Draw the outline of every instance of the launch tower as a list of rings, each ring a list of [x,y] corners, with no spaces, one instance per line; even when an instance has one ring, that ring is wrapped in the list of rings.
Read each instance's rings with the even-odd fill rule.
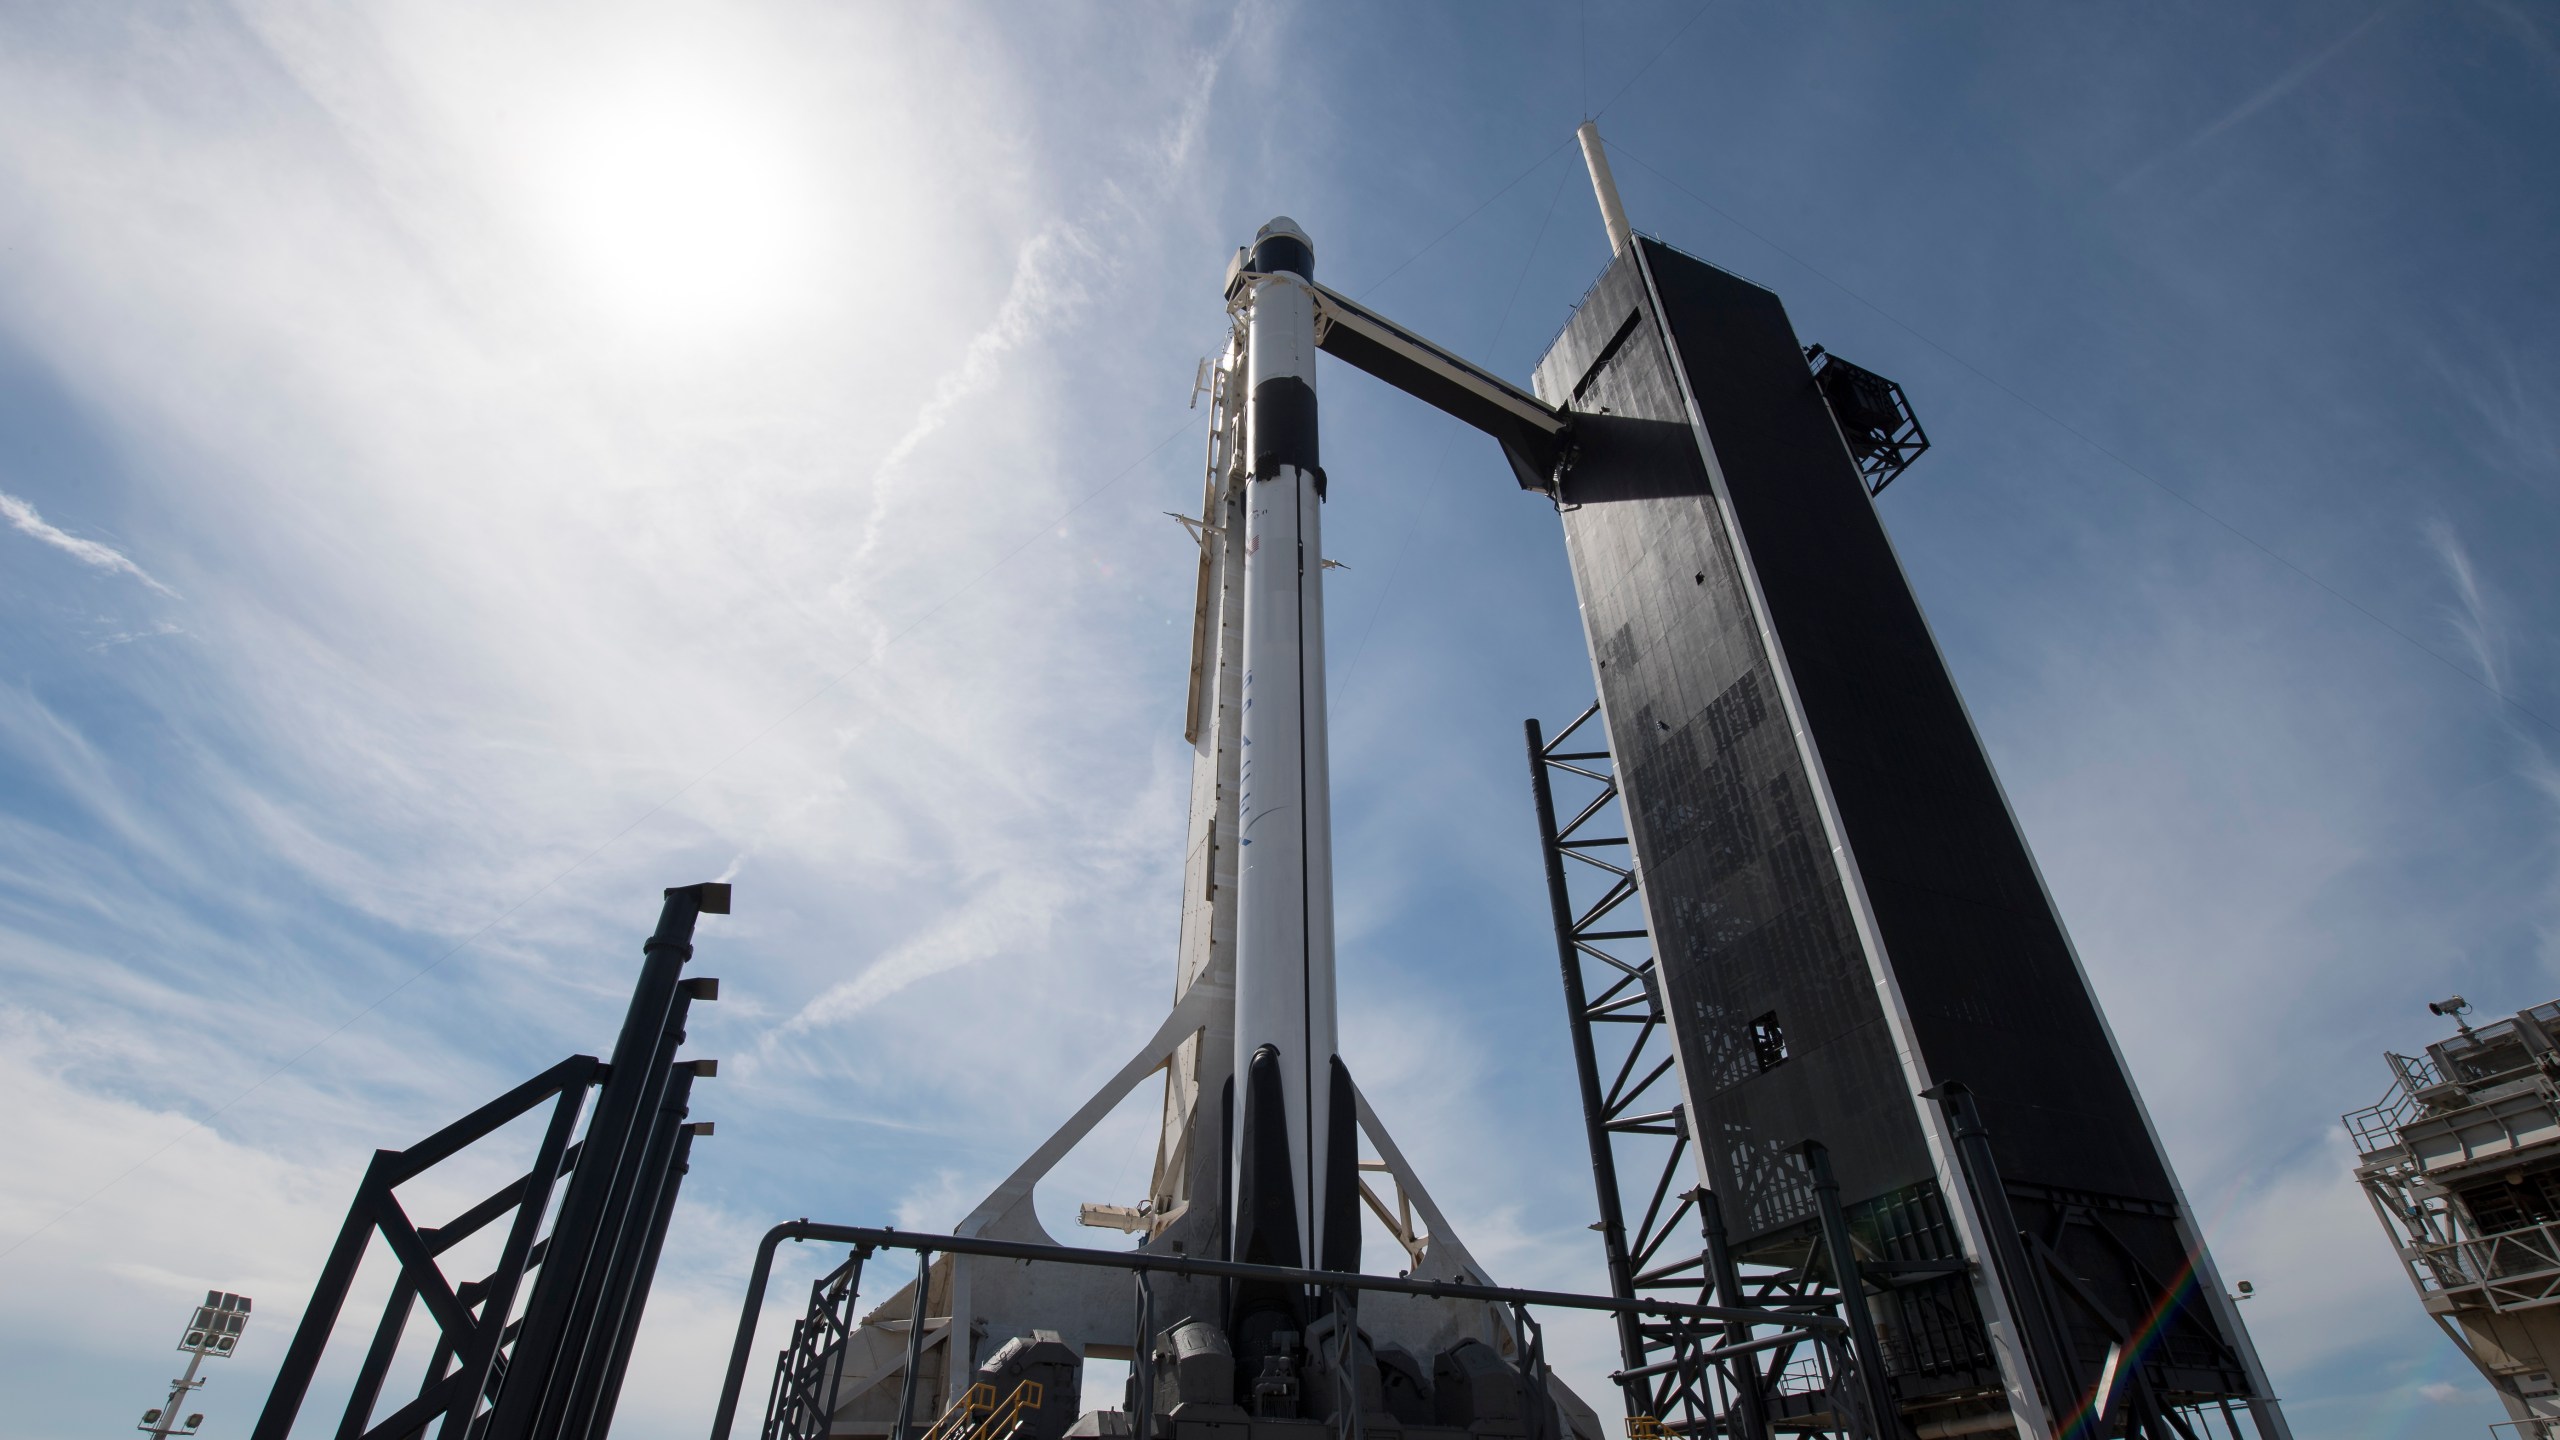
[[[2186,1436],[2205,1416],[2280,1437],[2284,1422],[1877,514],[1873,498],[1925,441],[1896,385],[1800,342],[1774,293],[1655,239],[1631,234],[1536,369],[1537,395],[1572,420],[1570,447],[1552,482],[1593,658],[1601,749],[1569,757],[1531,734],[1542,813],[1559,766],[1601,778],[1623,824],[1624,879],[1605,897],[1618,920],[1595,937],[1585,907],[1558,901],[1569,993],[1588,961],[1643,975],[1618,1008],[1573,1006],[1605,1213],[1624,1209],[1612,1188],[1625,1116],[1594,1079],[1594,1021],[1634,1019],[1668,1042],[1670,1101],[1658,1120],[1692,1165],[1709,1243],[1687,1267],[1635,1263],[1621,1222],[1603,1226],[1620,1286],[1717,1278],[1725,1299],[1816,1281],[1850,1294],[1886,1380],[1878,1404],[1925,1434]],[[1835,1183],[1852,1233],[1835,1262],[1817,1209]],[[1545,815],[1551,879],[1587,852]],[[1629,1370],[1662,1348],[1629,1336]]]
[[[2508,1411],[2515,1440],[2551,1440],[2560,1430],[2560,1229],[2560,1001],[2546,1002],[2475,1028],[2467,1022],[2468,1004],[2458,996],[2429,1008],[2456,1021],[2457,1033],[2412,1056],[2385,1054],[2393,1079],[2382,1101],[2342,1117],[2360,1155],[2356,1174],[2428,1314],[2483,1375]]]
[[[1493,375],[1319,283],[1310,237],[1280,218],[1237,251],[1224,285],[1232,339],[1204,374],[1210,417],[1185,731],[1195,756],[1174,1006],[1147,1044],[968,1216],[911,1284],[856,1321],[851,1312],[862,1255],[887,1232],[784,1226],[856,1243],[847,1271],[820,1282],[768,1409],[767,1440],[833,1436],[991,1440],[1108,1434],[1195,1440],[1284,1440],[1293,1425],[1402,1434],[1599,1440],[1598,1417],[1545,1371],[1525,1307],[1501,1305],[1337,1053],[1320,526],[1330,487],[1319,445],[1316,354],[1329,354],[1492,435],[1522,489],[1555,506],[1582,608],[1598,701],[1552,742],[1531,725],[1532,772],[1620,1347],[1629,1433],[2183,1440],[2291,1437],[1876,512],[1873,498],[1928,444],[1898,385],[1801,343],[1774,293],[1629,228],[1593,128],[1581,134],[1614,254],[1524,388]],[[1032,1204],[1042,1177],[1141,1082],[1164,1076],[1161,1142],[1143,1197],[1083,1207],[1082,1220],[1137,1237],[1138,1323],[1124,1272],[1057,1254]],[[1361,1208],[1386,1221],[1404,1276],[1360,1297],[1309,1276],[1358,1272]],[[1132,1360],[1126,1409],[1071,1394],[1079,1356]]]

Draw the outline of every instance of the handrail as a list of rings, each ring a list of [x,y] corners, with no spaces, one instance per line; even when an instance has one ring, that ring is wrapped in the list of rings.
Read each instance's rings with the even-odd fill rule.
[[[1000,1406],[992,1383],[982,1381],[973,1383],[958,1404],[945,1411],[926,1432],[922,1440],[1001,1440],[1025,1409],[1035,1409],[1043,1404],[1045,1390],[1040,1381],[1026,1379],[1020,1382]],[[968,1416],[983,1414],[987,1418],[971,1424]]]
[[[966,1416],[974,1413],[994,1411],[996,1403],[994,1386],[986,1382],[975,1382],[965,1393],[960,1404],[952,1407],[939,1416],[925,1434],[922,1440],[947,1440],[965,1427]]]
[[[2419,1281],[2423,1290],[2466,1289],[2560,1271],[2560,1224],[2547,1222],[2477,1237],[2459,1237],[2442,1241],[2422,1241],[2409,1246],[2413,1265],[2424,1267]]]
[[[1176,1254],[1100,1250],[969,1236],[924,1234],[888,1228],[830,1224],[803,1219],[773,1226],[760,1241],[710,1438],[728,1440],[776,1251],[783,1240],[851,1244],[864,1254],[876,1249],[903,1249],[1211,1278],[1229,1278],[1340,1290],[1479,1300],[1516,1306],[1530,1305],[1794,1327],[1803,1331],[1845,1332],[1848,1324],[1836,1316],[1783,1307],[1759,1308],[1694,1304],[1641,1296],[1629,1298],[1261,1265]]]
[[[2389,1054],[2388,1059],[2394,1062],[2394,1079],[2379,1102],[2341,1116],[2342,1122],[2348,1130],[2360,1156],[2368,1156],[2399,1144],[2398,1130],[2417,1116],[2420,1109],[2404,1057]]]
[[[1002,1409],[974,1432],[978,1440],[1002,1440],[1025,1409],[1038,1409],[1044,1402],[1044,1387],[1040,1381],[1025,1378],[1017,1385]]]

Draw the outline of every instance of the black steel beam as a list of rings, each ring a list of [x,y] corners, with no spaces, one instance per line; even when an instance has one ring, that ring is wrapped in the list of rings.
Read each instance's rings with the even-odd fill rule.
[[[562,1434],[619,1244],[654,1102],[663,1085],[667,1032],[679,1001],[680,971],[691,957],[694,926],[702,913],[727,913],[729,886],[704,883],[667,889],[657,930],[644,945],[644,965],[611,1059],[611,1071],[587,1134],[582,1160],[555,1223],[542,1273],[511,1356],[508,1378],[485,1432],[485,1440],[550,1440]]]
[[[1881,1437],[1909,1434],[1884,1364],[1882,1349],[1865,1292],[1863,1278],[1825,1145],[1809,1139],[1799,1149],[1813,1182],[1818,1219],[1834,1285],[1841,1297],[1841,1309],[1849,1324],[1858,1391],[1875,1433]]]
[[[660,1099],[645,1129],[645,1144],[632,1186],[620,1243],[615,1246],[602,1298],[588,1327],[588,1357],[575,1379],[560,1436],[601,1440],[613,1401],[606,1388],[622,1374],[620,1347],[635,1332],[627,1320],[635,1305],[644,1305],[656,1257],[648,1243],[683,1129],[692,1087],[703,1061],[661,1063]],[[682,996],[670,1024],[670,1047],[681,1040],[684,1004]]]
[[[589,1434],[599,1440],[608,1435],[650,1291],[650,1284],[660,1259],[684,1175],[689,1173],[689,1154],[696,1138],[712,1133],[710,1122],[679,1124],[637,1270],[639,1284],[627,1301]]]
[[[1714,1293],[1727,1305],[1737,1305],[1743,1302],[1742,1286],[1722,1216],[1721,1203],[1712,1191],[1700,1186],[1691,1192],[1700,1213],[1705,1256],[1714,1284]],[[1769,1434],[1765,1387],[1753,1365],[1738,1366],[1733,1377],[1744,1433],[1755,1438]],[[1729,1345],[1749,1342],[1750,1326],[1732,1323],[1725,1328]]]
[[[286,1440],[341,1311],[349,1289],[372,1238],[374,1227],[371,1198],[385,1187],[384,1179],[398,1159],[398,1152],[380,1149],[374,1156],[318,1280],[252,1435],[252,1440]]]
[[[287,1440],[375,1234],[385,1241],[400,1269],[338,1426],[340,1440],[417,1440],[433,1424],[439,1440],[552,1440],[603,1434],[645,1298],[692,1135],[680,1112],[698,1062],[690,1062],[669,1110],[670,1063],[688,1001],[716,996],[715,981],[677,981],[699,913],[727,913],[727,885],[700,885],[669,891],[612,1068],[592,1056],[572,1056],[406,1149],[375,1152],[251,1436],[253,1440]],[[553,1109],[530,1170],[439,1227],[413,1225],[395,1189],[548,1100]],[[372,1418],[409,1319],[422,1302],[438,1332],[418,1394],[379,1423]],[[438,1257],[510,1212],[515,1213],[490,1274],[456,1286],[439,1266]],[[576,1138],[590,1086],[607,1086],[582,1143]],[[548,1237],[542,1231],[564,1174],[574,1177]],[[523,1320],[509,1323],[529,1270],[538,1270]],[[547,1405],[576,1427],[546,1420]]]
[[[1606,1270],[1612,1295],[1629,1300],[1636,1295],[1613,1147],[1608,1128],[1610,1112],[1600,1081],[1567,876],[1564,869],[1548,767],[1548,749],[1538,720],[1524,721],[1535,809],[1566,1003],[1566,1012],[1595,1187]],[[1624,1370],[1639,1373],[1648,1361],[1648,1349],[1633,1312],[1616,1317]],[[1651,1395],[1638,1379],[1620,1382],[1631,1415],[1651,1409]]]
[[[2043,1301],[2045,1289],[2023,1247],[2022,1237],[1985,1127],[1970,1090],[1960,1082],[1945,1081],[1923,1094],[1938,1102],[1948,1120],[1959,1169],[1988,1235],[1984,1237],[2004,1298],[2025,1341],[2030,1369],[2048,1411],[2057,1415],[2080,1386],[2057,1318]]]

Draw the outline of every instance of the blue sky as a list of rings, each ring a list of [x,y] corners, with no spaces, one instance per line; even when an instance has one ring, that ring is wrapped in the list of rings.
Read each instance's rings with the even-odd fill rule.
[[[2435,1038],[2422,1002],[2458,989],[2492,1012],[2560,994],[2560,565],[2560,367],[2548,242],[2560,213],[2560,24],[2546,8],[2444,5],[1886,6],[448,4],[16,7],[0,28],[0,1075],[0,1389],[23,1436],[118,1430],[156,1396],[190,1292],[220,1285],[260,1301],[247,1344],[204,1392],[208,1436],[242,1435],[367,1153],[413,1139],[564,1053],[607,1046],[660,885],[733,875],[739,913],[706,923],[696,1050],[723,1058],[621,1426],[635,1436],[700,1434],[752,1237],[780,1217],[951,1223],[1152,1029],[1169,985],[1188,756],[1179,736],[1192,560],[1167,512],[1197,504],[1200,416],[1185,405],[1229,248],[1282,211],[1315,236],[1323,278],[1500,371],[1521,378],[1607,254],[1569,132],[1597,110],[1636,225],[1779,290],[1804,335],[1906,384],[1937,446],[1880,504],[2179,1168],[2305,1434],[2469,1437],[2494,1407],[2418,1309],[2355,1188],[2337,1115],[2381,1093],[2380,1050]],[[1325,389],[1346,1054],[1474,1250],[1511,1282],[1600,1284],[1520,755],[1519,720],[1570,716],[1591,693],[1553,514],[1517,492],[1490,443],[1338,366]],[[1140,1104],[1073,1157],[1043,1208],[1136,1197],[1150,1145]],[[1606,1337],[1560,1325],[1568,1371],[1598,1392]]]

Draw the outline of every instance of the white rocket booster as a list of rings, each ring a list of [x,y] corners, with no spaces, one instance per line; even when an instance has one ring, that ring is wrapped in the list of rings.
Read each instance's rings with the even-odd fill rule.
[[[1184,731],[1197,748],[1182,945],[1173,1008],[1153,1037],[960,1223],[959,1234],[1050,1242],[1036,1209],[1037,1186],[1150,1075],[1166,1076],[1165,1127],[1144,1203],[1084,1206],[1084,1222],[1144,1235],[1144,1249],[1343,1273],[1360,1271],[1362,1137],[1395,1187],[1390,1232],[1417,1278],[1482,1282],[1488,1271],[1470,1255],[1353,1084],[1338,1055],[1320,522],[1327,481],[1319,460],[1315,374],[1319,332],[1329,352],[1497,435],[1524,478],[1551,475],[1564,420],[1527,394],[1314,282],[1312,243],[1292,220],[1266,224],[1229,271],[1223,294],[1243,326],[1214,372],[1190,711]],[[1427,1356],[1463,1340],[1515,1355],[1526,1342],[1501,1306],[1376,1295],[1349,1312],[1321,1287],[1241,1281],[1219,1288],[1241,1402],[1267,1380],[1310,1385],[1298,1408],[1322,1417],[1332,1390],[1310,1366],[1331,1366],[1348,1320],[1359,1351],[1375,1339]],[[1126,1281],[1108,1271],[954,1256],[949,1258],[949,1312],[994,1337],[1056,1328],[1077,1343],[1123,1343],[1129,1332]],[[900,1339],[866,1347],[844,1366],[850,1393],[872,1394],[910,1348]],[[977,1373],[957,1362],[946,1367],[946,1405],[958,1405]],[[1600,1433],[1577,1399],[1576,1440]],[[1208,1298],[1186,1284],[1186,1305]]]
[[[1250,460],[1246,515],[1237,925],[1232,1251],[1238,1260],[1356,1270],[1359,1232],[1350,1086],[1338,1058],[1320,533],[1325,478],[1318,459],[1312,245],[1294,222],[1282,217],[1263,227],[1248,255],[1246,443]]]

